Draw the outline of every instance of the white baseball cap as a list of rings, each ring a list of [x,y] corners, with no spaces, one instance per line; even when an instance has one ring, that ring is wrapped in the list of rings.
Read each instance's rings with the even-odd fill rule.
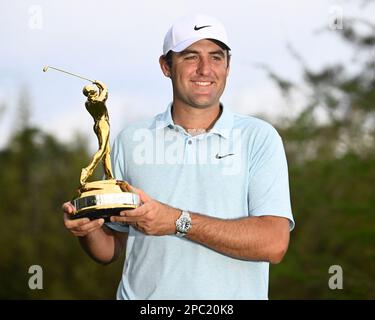
[[[164,38],[163,53],[165,55],[171,50],[175,52],[181,52],[195,42],[204,39],[213,39],[221,42],[230,49],[228,43],[228,39],[226,31],[222,23],[215,18],[202,14],[195,14],[193,15],[185,16],[176,21],[168,31]]]

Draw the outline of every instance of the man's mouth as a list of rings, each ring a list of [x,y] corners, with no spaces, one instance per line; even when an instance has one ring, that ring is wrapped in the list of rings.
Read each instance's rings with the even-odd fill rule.
[[[197,86],[202,87],[206,87],[211,85],[212,84],[214,83],[210,81],[191,81]]]

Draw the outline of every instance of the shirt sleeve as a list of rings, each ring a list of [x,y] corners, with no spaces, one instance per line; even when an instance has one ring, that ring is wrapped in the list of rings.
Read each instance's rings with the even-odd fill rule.
[[[269,125],[269,128],[258,133],[252,142],[253,146],[249,161],[250,161],[249,183],[248,190],[248,203],[250,216],[261,216],[268,215],[284,217],[288,218],[290,223],[290,231],[295,225],[291,209],[289,186],[288,171],[286,156],[281,137],[273,127]]]

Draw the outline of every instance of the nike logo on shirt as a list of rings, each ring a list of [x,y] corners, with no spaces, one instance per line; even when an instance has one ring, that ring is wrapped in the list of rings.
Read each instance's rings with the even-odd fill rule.
[[[223,155],[219,155],[218,152],[215,157],[217,158],[215,159],[220,159],[230,156],[235,155],[232,153],[227,154]]]

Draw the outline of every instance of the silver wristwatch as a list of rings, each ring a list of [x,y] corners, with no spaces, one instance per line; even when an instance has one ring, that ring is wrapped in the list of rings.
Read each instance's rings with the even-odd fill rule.
[[[192,227],[192,221],[190,215],[191,214],[187,211],[182,211],[181,215],[180,216],[176,221],[176,235],[179,237],[184,237]]]

